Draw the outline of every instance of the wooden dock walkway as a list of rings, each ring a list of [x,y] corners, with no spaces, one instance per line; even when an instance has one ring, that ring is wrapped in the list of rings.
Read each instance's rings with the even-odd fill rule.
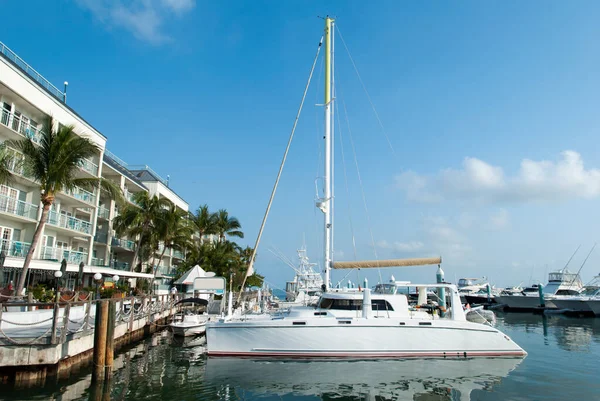
[[[97,300],[84,302],[64,302],[48,304],[33,303],[8,304],[8,311],[0,311],[0,383],[42,383],[48,375],[68,376],[70,368],[91,362],[94,345],[94,325]],[[158,330],[165,328],[169,317],[175,313],[174,305],[179,298],[171,295],[159,295],[157,296],[122,298],[110,300],[115,304],[115,317],[114,338],[115,348],[134,342]],[[13,311],[16,307],[21,311]]]

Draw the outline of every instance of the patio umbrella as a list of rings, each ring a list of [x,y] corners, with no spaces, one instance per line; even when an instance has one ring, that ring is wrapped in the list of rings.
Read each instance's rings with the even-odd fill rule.
[[[61,263],[61,267],[60,270],[62,274],[60,281],[59,279],[59,284],[63,285],[62,284],[66,278],[67,263],[66,259],[63,259]]]
[[[79,267],[77,278],[77,282],[83,289],[83,273],[84,263],[82,262],[80,262]]]

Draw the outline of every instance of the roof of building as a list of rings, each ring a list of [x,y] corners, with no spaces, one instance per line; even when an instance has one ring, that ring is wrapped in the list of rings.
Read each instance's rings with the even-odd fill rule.
[[[173,283],[179,285],[185,284],[186,285],[190,285],[194,284],[194,279],[201,277],[206,277],[206,273],[198,264],[185,273],[177,280]]]
[[[101,136],[105,139],[108,138],[86,120],[72,108],[65,103],[55,92],[61,92],[53,86],[47,87],[42,84],[44,81],[51,85],[46,79],[40,76],[41,78],[35,76],[9,57],[9,54],[13,56],[24,64],[24,66],[30,68],[35,71],[17,55],[13,52],[1,42],[0,43],[3,51],[0,51],[0,57],[7,61],[11,65],[31,79],[31,80],[35,85],[53,98],[58,100],[60,104],[84,122],[97,132]],[[40,80],[44,80],[41,83]]]
[[[124,167],[105,153],[103,159],[104,162],[112,168],[119,172],[145,189],[148,190],[148,188],[143,184],[141,180],[136,177],[132,172]]]

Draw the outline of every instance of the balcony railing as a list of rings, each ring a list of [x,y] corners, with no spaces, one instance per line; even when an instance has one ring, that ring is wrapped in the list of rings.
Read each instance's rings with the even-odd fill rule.
[[[118,157],[111,152],[107,149],[105,149],[105,154],[113,160],[118,164],[125,168],[128,168],[128,164]]]
[[[104,259],[100,258],[95,258],[93,257],[91,261],[91,265],[94,266],[105,266]]]
[[[182,251],[178,250],[173,250],[173,257],[176,258],[180,259],[184,259],[184,255]]]
[[[51,210],[48,216],[48,224],[77,231],[86,234],[91,234],[92,230],[92,224],[89,222],[63,214],[60,214],[56,212]]]
[[[66,190],[65,193],[75,198],[87,203],[95,205],[96,197],[94,194],[79,187],[76,187],[72,190]]]
[[[115,246],[119,246],[119,247],[133,251],[135,251],[136,244],[134,241],[121,239],[114,237],[113,238],[110,245]]]
[[[27,254],[29,250],[31,244],[26,242],[5,240],[1,240],[1,249],[3,253],[7,256],[16,257],[20,257],[24,258]]]
[[[105,233],[97,232],[94,237],[94,241],[100,243],[106,244],[107,243],[108,235],[109,234]]]
[[[42,252],[41,259],[48,260],[52,260],[61,261],[64,259],[66,259],[68,263],[78,264],[82,262],[86,263],[88,254],[84,252],[80,252],[67,249],[54,247],[44,246],[42,248]]]
[[[3,107],[0,116],[0,124],[1,124],[11,129],[22,136],[30,139],[35,143],[39,144],[41,140],[42,134],[39,128],[28,119],[20,115],[17,115],[10,111],[4,108]]]
[[[130,264],[126,262],[114,261],[112,261],[110,267],[111,267],[118,270],[130,270]]]
[[[104,207],[100,207],[98,210],[98,217],[101,218],[108,220],[110,216],[110,212],[108,209]]]
[[[22,59],[15,53],[1,42],[0,43],[0,51],[6,58],[10,60],[23,70],[32,78],[36,81],[43,87],[51,93],[55,97],[62,101],[64,100],[64,93],[52,84],[34,69],[30,66]]]
[[[11,198],[5,195],[0,195],[0,212],[7,213],[23,217],[30,219],[37,219],[38,206],[33,204]]]
[[[136,205],[137,205],[137,203],[134,198],[134,194],[130,192],[126,189],[122,191],[126,199],[130,202]]]
[[[167,180],[163,178],[151,168],[147,165],[132,165],[127,167],[130,170],[144,170],[149,172],[154,176],[164,185],[168,187],[169,183],[168,180]]]
[[[94,176],[97,176],[98,174],[99,169],[98,165],[97,165],[88,159],[82,159],[79,164],[80,168],[87,172],[88,172]]]

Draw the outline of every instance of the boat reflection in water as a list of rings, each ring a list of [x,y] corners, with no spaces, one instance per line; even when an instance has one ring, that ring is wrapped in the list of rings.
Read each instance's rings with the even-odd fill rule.
[[[249,392],[254,396],[315,396],[325,399],[332,398],[392,400],[402,399],[419,400],[470,400],[470,393],[475,389],[488,390],[497,384],[521,363],[522,359],[518,358],[471,359],[379,360],[362,361],[332,360],[289,361],[222,358],[208,358],[205,373],[206,384],[215,387],[218,394],[224,399],[238,399],[237,391]]]

